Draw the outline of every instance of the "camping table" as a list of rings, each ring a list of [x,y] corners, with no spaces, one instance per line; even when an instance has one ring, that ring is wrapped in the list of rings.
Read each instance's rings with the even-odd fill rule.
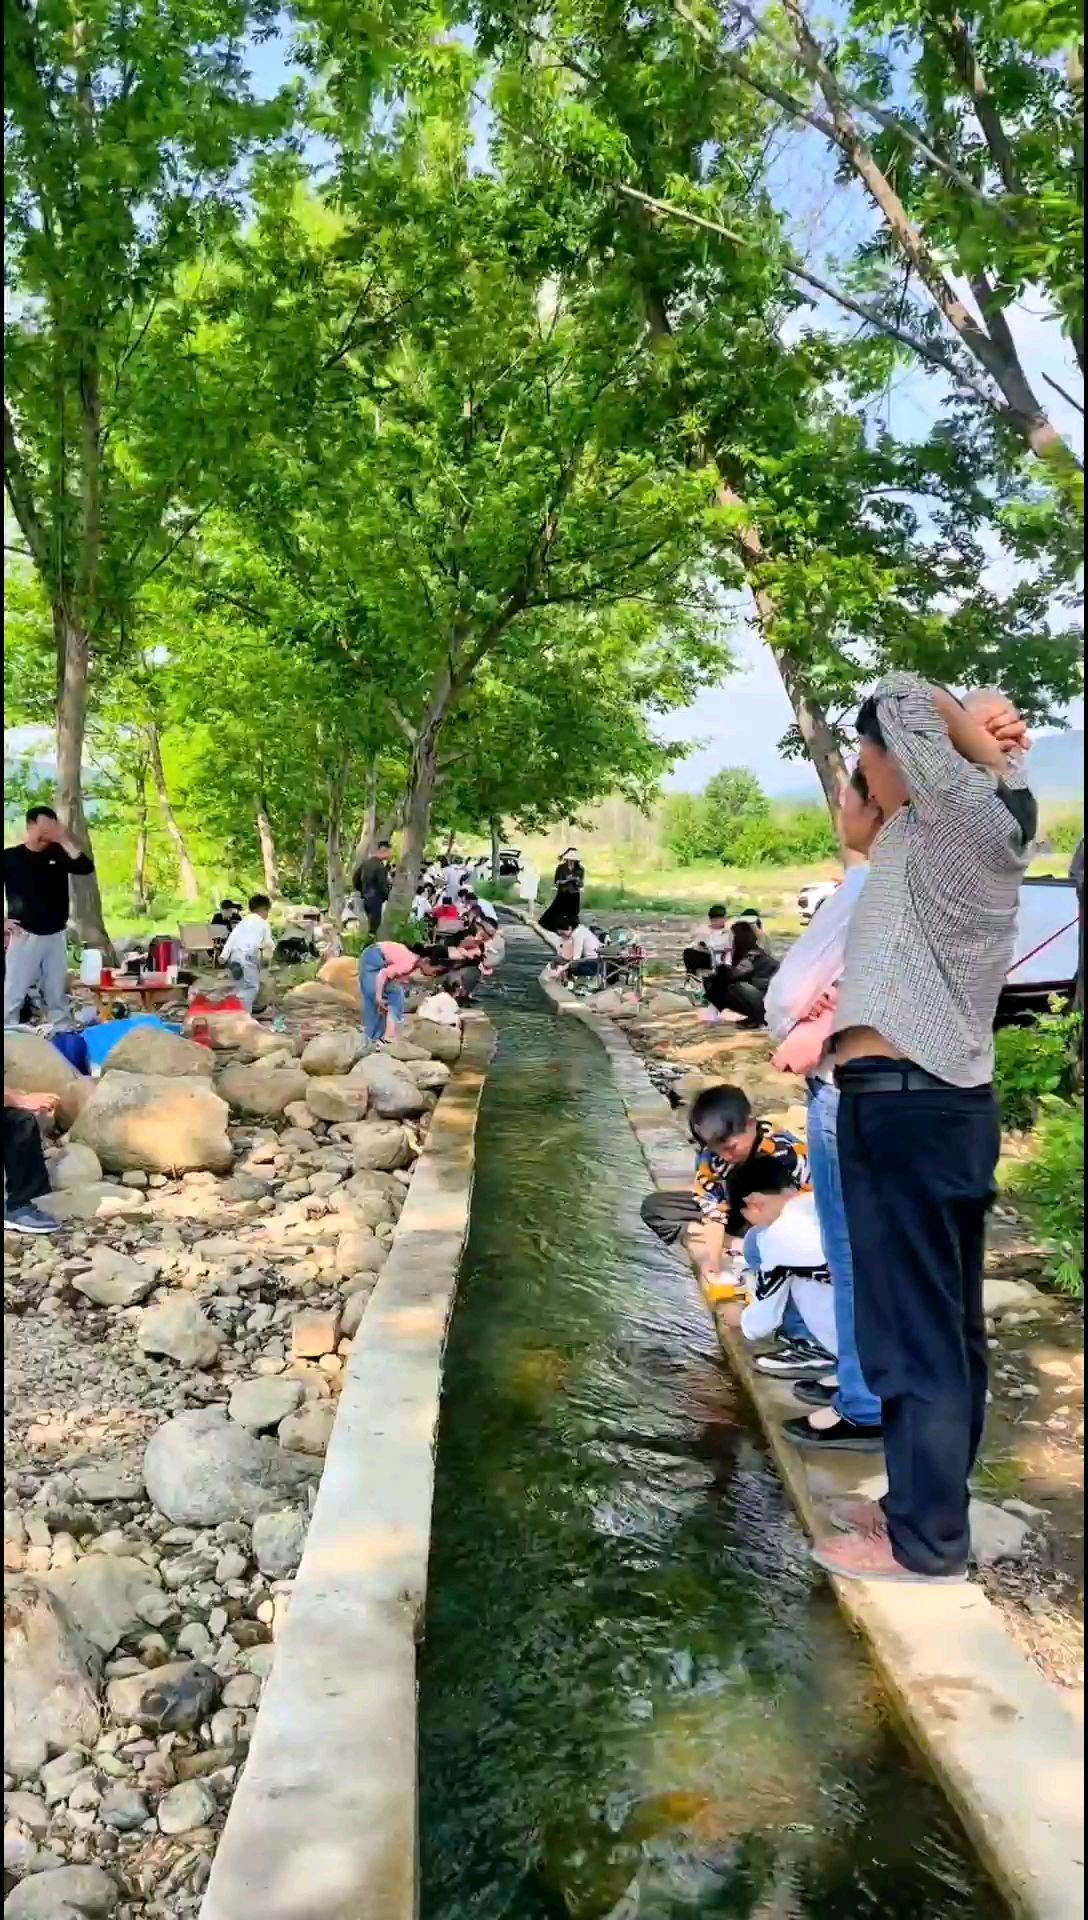
[[[144,974],[139,981],[125,979],[116,974],[111,985],[98,985],[89,989],[100,1012],[106,1011],[118,999],[129,1005],[135,1002],[143,1012],[153,1011],[185,992],[175,983],[170,983],[162,974]]]

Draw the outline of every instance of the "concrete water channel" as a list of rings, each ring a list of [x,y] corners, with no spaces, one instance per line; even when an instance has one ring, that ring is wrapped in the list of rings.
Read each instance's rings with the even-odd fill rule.
[[[602,1051],[579,1023],[555,1019],[536,981],[545,953],[533,935],[511,929],[504,995],[487,1006],[500,1036],[480,1109],[471,1227],[446,1355],[419,1695],[421,1920],[997,1920],[1005,1913],[942,1796],[899,1738],[878,1688],[817,1572],[759,1432],[725,1363],[688,1268],[644,1233],[637,1211],[649,1177]]]

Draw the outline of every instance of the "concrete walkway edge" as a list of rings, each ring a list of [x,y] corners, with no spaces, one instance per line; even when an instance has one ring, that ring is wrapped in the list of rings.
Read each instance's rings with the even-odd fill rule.
[[[418,1905],[416,1652],[425,1604],[436,1443],[446,1339],[469,1222],[478,1110],[495,1033],[485,1017],[466,1018],[463,1054],[444,1089],[410,1187],[392,1247],[355,1339],[302,1559],[261,1705],[249,1756],[215,1857],[200,1920],[415,1920]]]
[[[1080,1726],[1055,1689],[1018,1650],[980,1585],[926,1589],[831,1580],[848,1623],[864,1640],[908,1737],[921,1751],[958,1814],[989,1873],[1019,1920],[1079,1920],[1084,1914],[1083,1740]],[[544,974],[540,985],[557,1011],[579,1018],[594,1033],[608,1054],[621,1098],[655,1185],[685,1189],[691,1180],[691,1147],[620,1026],[593,1011]],[[798,1409],[782,1385],[756,1373],[739,1329],[710,1304],[723,1349],[754,1405],[787,1488],[811,1537],[826,1533],[818,1474],[782,1435],[782,1416]]]

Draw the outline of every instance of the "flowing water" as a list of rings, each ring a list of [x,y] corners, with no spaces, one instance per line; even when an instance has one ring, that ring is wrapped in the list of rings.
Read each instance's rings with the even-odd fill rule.
[[[531,936],[511,932],[506,997],[490,1007],[501,1037],[481,1108],[472,1224],[446,1365],[421,1699],[423,1920],[946,1920],[999,1920],[1003,1911],[939,1794],[902,1747],[822,1577],[815,1573],[772,1466],[725,1366],[690,1273],[641,1227],[637,1207],[649,1181],[601,1049],[580,1023],[554,1017],[534,981],[543,951]]]

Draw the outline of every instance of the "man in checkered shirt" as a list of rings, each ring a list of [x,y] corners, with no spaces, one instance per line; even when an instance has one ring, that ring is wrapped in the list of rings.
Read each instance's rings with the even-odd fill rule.
[[[869,876],[851,921],[835,1017],[834,1058],[840,1095],[838,1145],[854,1268],[857,1343],[865,1377],[881,1400],[889,1491],[881,1503],[853,1502],[831,1512],[844,1537],[816,1549],[817,1562],[843,1578],[928,1581],[964,1578],[969,1550],[967,1483],[982,1432],[987,1384],[987,1351],[982,1299],[985,1217],[991,1202],[1001,1132],[993,1087],[993,1024],[1002,983],[1011,962],[1021,880],[1031,856],[1036,811],[1019,763],[1028,738],[1016,709],[999,693],[974,693],[964,702],[910,674],[897,672],[884,679],[858,715],[859,764],[885,822],[872,848]]]

